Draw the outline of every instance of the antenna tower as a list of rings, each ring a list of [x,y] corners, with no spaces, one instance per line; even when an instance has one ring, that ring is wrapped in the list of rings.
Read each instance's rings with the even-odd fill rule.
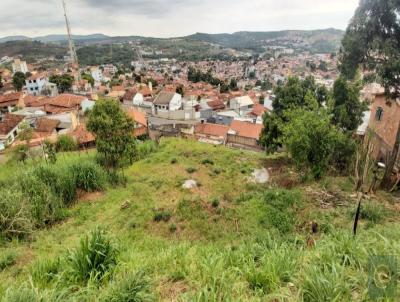
[[[74,43],[72,39],[71,29],[69,21],[67,14],[66,5],[65,0],[62,0],[63,7],[64,11],[65,20],[67,29],[68,36],[69,50],[71,62],[74,65],[78,66],[78,60]]]

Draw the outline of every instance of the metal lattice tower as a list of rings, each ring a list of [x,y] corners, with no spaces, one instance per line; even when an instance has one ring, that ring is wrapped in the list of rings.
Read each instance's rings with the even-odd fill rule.
[[[72,39],[71,29],[68,17],[67,18],[67,13],[65,0],[62,0],[63,7],[64,11],[65,20],[67,29],[68,36],[69,50],[71,62],[74,65],[78,66],[78,59],[74,43]]]

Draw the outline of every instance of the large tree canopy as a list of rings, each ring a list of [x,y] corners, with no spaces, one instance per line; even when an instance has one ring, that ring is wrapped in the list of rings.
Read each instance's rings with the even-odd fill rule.
[[[385,89],[387,93],[395,97],[400,96],[400,0],[361,0],[358,8],[348,27],[342,43],[341,56],[341,73],[350,79],[354,78],[359,67],[370,72],[366,78],[380,83]]]
[[[96,144],[97,150],[102,156],[101,160],[105,166],[112,168],[116,168],[123,164],[126,160],[132,162],[136,155],[136,141],[133,135],[135,124],[133,120],[127,116],[125,112],[120,107],[118,103],[112,100],[102,100],[97,102],[91,112],[90,110],[87,126],[89,131],[93,132],[96,136]]]

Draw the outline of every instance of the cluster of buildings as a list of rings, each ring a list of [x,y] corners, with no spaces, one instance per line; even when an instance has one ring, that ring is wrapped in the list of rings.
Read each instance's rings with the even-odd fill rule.
[[[268,59],[256,59],[252,61],[201,61],[196,63],[173,60],[155,60],[143,62],[133,62],[131,68],[118,68],[111,64],[87,67],[77,70],[51,70],[41,71],[19,59],[13,61],[12,70],[0,69],[3,88],[0,89],[0,149],[18,142],[19,127],[23,123],[28,123],[34,130],[35,135],[30,144],[39,144],[45,139],[66,133],[74,136],[83,147],[94,143],[94,137],[85,130],[84,112],[94,106],[95,102],[103,97],[115,100],[137,123],[136,136],[144,135],[154,139],[161,136],[180,136],[192,138],[205,143],[221,144],[244,149],[261,150],[259,139],[263,127],[262,123],[263,115],[273,110],[272,103],[274,96],[271,91],[259,86],[260,82],[268,81],[273,87],[290,76],[305,77],[312,74],[318,83],[331,87],[337,75],[337,60],[333,55],[317,54],[284,55],[280,54]],[[364,90],[364,99],[371,103],[358,132],[360,137],[373,132],[377,146],[375,149],[379,158],[385,156],[393,149],[397,133],[397,126],[400,120],[399,102],[385,102],[379,86]],[[219,87],[205,82],[191,83],[187,77],[189,68],[195,68],[204,73],[211,71],[213,77],[228,83],[230,79],[236,79],[238,86],[234,89],[222,93]],[[62,75],[69,74],[74,80],[69,93],[59,94],[57,85],[49,81],[51,75]],[[17,72],[30,73],[21,92],[14,91],[11,82],[13,73]],[[88,75],[91,81],[82,75]],[[323,62],[323,68],[318,66]]]

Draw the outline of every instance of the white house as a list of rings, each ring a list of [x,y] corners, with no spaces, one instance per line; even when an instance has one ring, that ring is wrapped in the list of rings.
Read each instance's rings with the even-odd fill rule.
[[[6,114],[2,120],[0,122],[0,150],[4,150],[6,146],[12,144],[19,133],[20,131],[20,127],[26,117],[18,115],[10,114]]]
[[[41,74],[34,74],[36,75],[32,75],[30,78],[26,79],[26,81],[27,93],[34,96],[41,95],[44,90],[45,90],[47,81],[45,75]]]
[[[245,114],[252,110],[254,103],[252,99],[248,96],[243,96],[241,97],[237,97],[231,100],[230,103],[230,109],[235,111],[239,113],[239,115]]]
[[[158,95],[153,102],[156,113],[158,111],[176,111],[181,109],[182,105],[182,97],[180,94],[172,92],[167,92],[163,91],[158,94]]]
[[[100,68],[96,67],[91,69],[91,74],[95,82],[95,86],[97,83],[97,85],[101,83],[104,80],[102,70]]]

